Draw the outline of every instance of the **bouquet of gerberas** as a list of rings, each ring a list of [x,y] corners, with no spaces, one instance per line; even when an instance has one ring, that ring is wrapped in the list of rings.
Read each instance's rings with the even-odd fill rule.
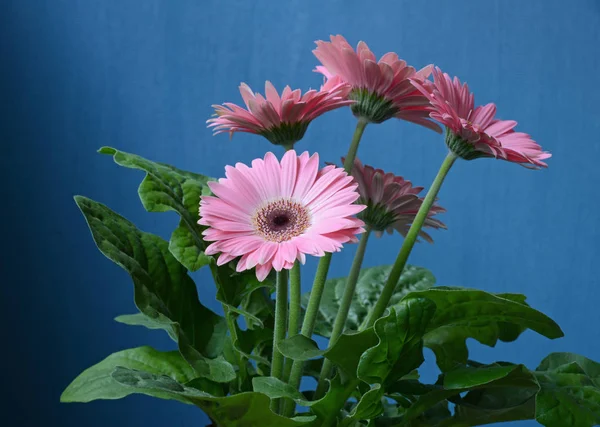
[[[182,219],[168,242],[142,230],[104,205],[81,196],[75,197],[100,251],[132,275],[137,313],[116,318],[121,323],[165,330],[177,345],[177,350],[164,353],[146,346],[117,352],[82,373],[62,394],[63,402],[87,402],[97,399],[118,399],[135,392],[198,406],[219,426],[472,426],[512,420],[536,419],[542,425],[588,427],[600,424],[600,364],[571,353],[552,353],[534,369],[504,361],[487,365],[469,359],[466,341],[470,337],[486,345],[514,341],[528,328],[551,339],[563,336],[556,322],[528,305],[523,294],[493,294],[473,289],[437,286],[430,271],[406,263],[417,240],[433,241],[425,229],[446,228],[437,216],[445,210],[435,202],[442,183],[457,159],[497,158],[535,169],[546,167],[544,160],[550,157],[529,135],[515,130],[516,121],[497,119],[495,104],[476,106],[468,86],[429,65],[418,71],[390,52],[378,60],[362,41],[355,51],[342,36],[333,36],[330,42],[318,41],[314,53],[321,63],[316,70],[325,76],[322,88],[303,93],[286,87],[281,94],[267,81],[264,97],[243,84],[239,87],[246,108],[231,103],[215,106],[216,116],[207,122],[217,132],[248,132],[258,134],[284,149],[276,154],[269,152],[247,164],[225,167],[225,178],[214,179],[107,147],[100,149],[120,165],[147,173],[138,190],[143,205],[150,212],[176,211]],[[395,117],[440,132],[443,124],[448,153],[425,197],[406,179],[363,164],[355,157],[366,125],[379,123]],[[349,105],[358,122],[342,167],[321,164],[318,154],[294,151],[311,121],[326,112]],[[369,237],[397,230],[405,239],[393,264],[360,269]],[[188,271],[210,269],[224,316],[203,307]],[[347,278],[327,279],[332,254],[353,243],[359,243]],[[435,384],[420,383],[418,370],[423,361],[423,346],[432,349],[441,372]],[[301,295],[300,274],[307,255],[320,257],[310,294]],[[303,375],[317,379],[316,390],[299,390]],[[319,348],[311,338],[314,333],[330,339],[327,348]]]

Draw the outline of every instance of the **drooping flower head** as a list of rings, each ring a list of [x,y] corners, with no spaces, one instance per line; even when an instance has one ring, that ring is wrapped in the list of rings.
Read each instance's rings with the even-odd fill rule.
[[[402,236],[406,235],[423,201],[418,195],[424,187],[413,187],[411,183],[403,178],[363,164],[356,158],[351,174],[357,183],[360,196],[356,203],[367,205],[366,209],[359,213],[358,217],[380,237],[385,230],[391,234],[396,229]],[[433,216],[446,210],[435,203],[430,210],[423,227],[438,229],[447,227]],[[427,232],[421,230],[420,236],[432,244],[432,239]]]
[[[214,135],[228,131],[231,135],[236,132],[244,132],[262,135],[274,144],[290,147],[303,137],[311,121],[324,113],[343,106],[354,103],[347,99],[349,88],[345,84],[329,85],[318,90],[310,90],[303,95],[299,89],[293,91],[287,85],[280,96],[273,85],[268,80],[265,85],[265,96],[258,93],[254,94],[248,85],[242,83],[239,89],[246,106],[244,108],[232,103],[226,103],[222,105],[213,105],[216,117],[212,118],[207,121],[209,127],[213,127]]]
[[[431,73],[431,65],[417,71],[404,61],[399,59],[396,53],[385,53],[378,62],[375,56],[364,42],[359,42],[356,51],[349,44],[343,36],[330,36],[330,42],[320,40],[316,42],[317,47],[313,52],[323,65],[316,67],[316,71],[320,72],[328,79],[338,79],[350,85],[351,89],[349,98],[358,101],[350,107],[356,117],[361,117],[373,123],[380,123],[390,118],[394,117],[418,124],[440,132],[440,127],[429,119],[429,113],[425,108],[429,102],[412,84],[410,79],[425,80]]]
[[[210,255],[220,253],[217,263],[221,265],[239,257],[236,271],[242,271],[256,267],[256,275],[261,282],[273,268],[277,271],[291,268],[296,260],[305,263],[305,255],[322,256],[327,252],[339,251],[344,243],[357,241],[356,235],[363,232],[363,222],[353,216],[366,207],[353,203],[358,199],[357,184],[343,169],[331,165],[319,170],[319,158],[317,154],[310,156],[305,152],[298,156],[294,150],[288,150],[280,163],[272,152],[267,153],[264,158],[253,160],[251,167],[240,163],[226,167],[226,178],[208,184],[214,196],[203,196],[200,205],[200,224],[209,227],[203,232],[205,240],[212,242],[205,251]]]
[[[527,133],[513,131],[518,122],[510,120],[501,120],[496,118],[496,105],[492,103],[482,106],[475,107],[473,94],[466,83],[462,84],[457,77],[452,78],[437,67],[433,72],[434,81],[424,80],[416,80],[412,82],[430,101],[428,108],[431,117],[446,126],[446,142],[448,146],[454,153],[463,158],[469,160],[482,157],[493,157],[520,164],[530,168],[548,167],[542,160],[552,157],[550,153],[544,151]]]

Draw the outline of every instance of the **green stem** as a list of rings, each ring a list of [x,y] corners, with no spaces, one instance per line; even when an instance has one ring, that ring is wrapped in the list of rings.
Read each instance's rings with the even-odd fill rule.
[[[328,272],[331,261],[332,253],[326,253],[321,259],[318,266],[302,326],[301,330],[301,334],[309,338],[311,337],[313,333]],[[352,169],[360,141],[368,122],[363,119],[358,119],[349,149],[344,162],[344,168],[349,174]],[[299,389],[300,382],[303,371],[304,362],[300,361],[294,361],[292,365],[289,382],[295,389]],[[294,409],[294,405],[291,401],[285,403],[283,414],[289,417],[293,415]]]
[[[359,117],[352,139],[348,152],[345,158],[344,164],[343,166],[346,172],[350,173],[353,166],[354,161],[356,157],[359,144],[365,129],[368,123],[365,119]]]
[[[300,326],[301,312],[301,278],[300,263],[296,261],[290,273],[290,301],[288,319],[288,338],[298,334]],[[291,359],[287,359],[284,366],[283,381],[285,382],[289,381],[293,362]]]
[[[435,200],[444,180],[457,157],[454,153],[449,152],[442,164],[406,236],[384,287],[373,309],[365,326],[365,328],[371,327],[383,314],[387,307],[397,285],[398,281],[416,241],[421,231],[423,225]]]
[[[326,279],[331,260],[331,253],[326,253],[319,262],[312,289],[311,289],[309,301],[307,306],[301,330],[301,334],[310,338],[312,335],[318,314],[321,299],[324,289]],[[300,388],[299,387],[303,371],[304,361],[295,360],[292,365],[291,371],[288,383],[296,389]],[[289,417],[293,415],[294,405],[293,401],[288,401],[284,406],[284,410],[283,415]]]
[[[347,280],[345,288],[333,326],[329,343],[329,347],[333,346],[344,330],[352,301],[354,296],[359,274],[361,269],[369,237],[371,233],[371,229],[366,226],[366,231],[361,237],[351,268]],[[331,374],[333,364],[329,359],[325,359],[321,370],[314,398],[315,401],[323,396],[327,387],[327,380]]]
[[[449,152],[442,164],[435,179],[424,200],[409,230],[381,294],[364,328],[372,327],[376,320],[380,318],[387,306],[413,247],[444,180],[457,157],[454,153]],[[341,396],[335,404],[330,406],[336,409],[330,413],[322,425],[324,427],[328,427],[333,424],[339,412],[352,393],[361,382],[358,378],[347,383]]]
[[[284,339],[286,334],[288,296],[288,270],[283,269],[279,272],[277,272],[276,287],[275,326],[274,324],[273,352],[271,364],[271,376],[281,380],[283,374],[284,358],[277,348],[278,343]],[[271,409],[277,411],[279,404],[278,400],[273,399],[271,402]]]

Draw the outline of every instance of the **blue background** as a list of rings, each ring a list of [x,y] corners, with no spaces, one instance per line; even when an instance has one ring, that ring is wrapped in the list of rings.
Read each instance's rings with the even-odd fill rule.
[[[392,50],[418,68],[433,62],[470,83],[479,103],[496,102],[502,118],[519,120],[519,129],[529,133],[554,155],[548,170],[532,171],[499,160],[460,161],[451,172],[440,195],[449,231],[434,232],[435,245],[418,245],[410,262],[431,267],[440,284],[476,287],[495,292],[524,292],[532,305],[558,320],[567,337],[553,342],[527,331],[519,341],[491,349],[472,342],[472,357],[485,361],[500,359],[535,365],[550,351],[572,351],[600,360],[598,293],[600,227],[598,223],[600,92],[597,79],[600,68],[600,1],[590,0],[427,1],[340,1],[73,1],[5,1],[0,2],[2,191],[3,208],[2,235],[2,388],[3,419],[11,426],[199,426],[207,419],[192,407],[135,396],[121,401],[59,405],[59,394],[78,373],[115,351],[148,343],[160,349],[172,348],[168,339],[159,332],[124,326],[111,320],[117,315],[134,312],[129,277],[98,252],[71,197],[80,193],[107,204],[145,229],[167,237],[177,221],[175,215],[145,213],[135,193],[143,174],[117,167],[110,158],[94,153],[103,144],[213,176],[222,176],[224,164],[249,161],[274,147],[254,135],[212,136],[204,122],[212,113],[210,105],[227,101],[242,102],[236,86],[243,80],[262,93],[267,78],[280,89],[286,84],[305,89],[319,86],[321,79],[314,72],[313,41],[340,32],[354,45],[362,38],[379,55]],[[446,151],[440,136],[424,128],[393,120],[368,128],[358,154],[367,163],[402,175],[419,185],[429,185]],[[335,161],[345,153],[355,122],[347,108],[315,120],[297,149],[320,152],[323,161]],[[364,265],[392,263],[402,239],[388,236],[372,242]],[[195,276],[203,302],[218,311],[211,282],[203,273]],[[333,257],[332,275],[346,275],[354,248]],[[426,376],[433,378],[432,358],[429,352]],[[316,264],[310,261],[304,277],[310,277]]]

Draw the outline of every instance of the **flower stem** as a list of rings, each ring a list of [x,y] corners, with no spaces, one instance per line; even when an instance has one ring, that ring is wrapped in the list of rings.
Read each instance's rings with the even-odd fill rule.
[[[281,380],[283,375],[284,357],[278,350],[277,345],[281,340],[285,339],[286,333],[288,294],[288,272],[285,268],[278,272],[277,271],[276,286],[275,324],[274,326],[273,351],[271,365],[271,376]],[[279,405],[279,400],[273,399],[271,402],[271,409],[277,413]]]
[[[444,180],[457,157],[454,153],[449,152],[442,164],[406,236],[384,287],[366,323],[365,328],[371,327],[377,319],[381,317],[387,307],[397,285],[398,281],[416,241],[421,231],[423,225],[435,200]]]
[[[355,159],[356,157],[359,144],[365,129],[369,121],[359,117],[356,127],[347,155],[346,155],[343,167],[347,173],[350,173]]]
[[[454,153],[449,152],[442,164],[435,179],[424,200],[409,230],[381,294],[364,327],[361,326],[361,330],[371,327],[381,316],[384,312],[392,296],[403,269],[424,223],[444,180],[457,157]],[[345,386],[343,391],[335,404],[331,405],[335,410],[329,413],[322,425],[324,427],[328,427],[333,424],[339,412],[351,394],[361,382],[358,378],[348,382]]]
[[[344,330],[350,308],[354,295],[359,275],[363,261],[368,241],[371,231],[370,227],[366,227],[366,231],[361,237],[351,268],[347,280],[345,288],[333,326],[329,343],[329,347],[333,346]],[[325,359],[323,363],[314,397],[314,400],[321,398],[324,394],[327,387],[327,380],[331,373],[332,367],[332,363],[329,359]]]
[[[290,299],[288,323],[288,336],[291,337],[297,335],[299,331],[301,316],[301,280],[300,263],[296,261],[290,273]],[[285,382],[289,381],[293,361],[290,359],[286,359],[283,374],[283,381]]]
[[[314,329],[329,268],[331,261],[332,253],[326,253],[321,259],[318,266],[306,311],[301,330],[301,334],[309,338],[312,336]],[[359,118],[357,122],[350,146],[344,162],[344,168],[349,174],[354,163],[361,138],[368,123],[365,119]],[[304,363],[303,361],[294,361],[292,365],[288,384],[299,390],[300,381],[302,376]],[[290,417],[294,411],[294,403],[290,401],[284,405],[283,415]]]

